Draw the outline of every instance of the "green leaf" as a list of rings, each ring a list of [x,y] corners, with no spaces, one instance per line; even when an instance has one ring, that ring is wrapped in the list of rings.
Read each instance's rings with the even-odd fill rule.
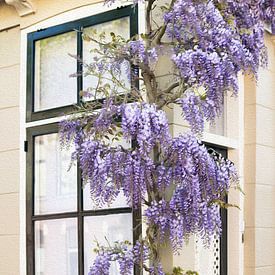
[[[210,205],[212,204],[216,204],[223,208],[228,209],[226,208],[232,207],[239,208],[237,209],[241,210],[239,206],[235,204],[233,204],[227,203],[221,200],[217,199],[212,201],[211,200]]]
[[[82,39],[85,41],[90,42],[92,40],[89,35],[88,35],[84,33],[83,35],[82,33]]]

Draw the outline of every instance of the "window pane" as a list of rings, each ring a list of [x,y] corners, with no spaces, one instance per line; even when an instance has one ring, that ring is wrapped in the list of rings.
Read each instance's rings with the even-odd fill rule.
[[[210,133],[218,135],[225,136],[225,115],[224,110],[223,110],[220,116],[215,119],[214,123],[208,123],[209,127],[208,130],[206,125],[206,130]]]
[[[222,136],[226,136],[226,122],[227,104],[227,99],[225,96],[224,101],[224,103],[220,116],[216,117],[213,123],[207,122],[206,123],[205,128],[206,132],[210,132],[209,133],[218,135]]]
[[[61,150],[59,142],[58,133],[35,137],[35,214],[41,214],[56,213],[72,211],[76,211],[77,207],[77,166],[73,164],[69,170],[71,159],[71,152],[68,150]]]
[[[70,218],[68,219],[37,221],[35,223],[35,275],[74,275],[78,274],[78,253],[77,230],[77,218]]]
[[[92,200],[90,196],[90,188],[88,184],[86,184],[83,190],[84,209],[85,210],[91,210],[96,209],[98,208]],[[111,205],[107,205],[107,204],[100,208],[114,208],[129,207],[129,205],[128,205],[125,197],[121,191],[120,193],[116,199],[115,199]]]
[[[116,241],[123,241],[127,240],[132,242],[132,214],[130,213],[128,214],[119,214],[102,216],[86,217],[84,219],[84,266],[84,274],[88,274],[90,267],[91,267],[96,256],[96,254],[93,250],[96,246],[96,240],[99,244],[109,246],[106,240],[112,245]],[[119,274],[119,269],[117,263],[112,263],[110,275],[114,275]]]
[[[97,208],[94,202],[92,201],[90,193],[90,188],[89,184],[86,184],[83,189],[83,196],[84,206],[84,210],[92,210]],[[126,198],[122,192],[120,192],[120,193],[116,199],[115,199],[111,205],[105,205],[102,207],[100,208],[113,208],[130,207],[128,206]],[[112,143],[112,146],[116,146],[120,145],[124,148],[126,149],[131,147],[131,143],[124,140],[122,141],[116,141]]]
[[[105,32],[106,34],[106,40],[111,40],[110,32],[114,32],[117,36],[118,35],[126,39],[130,39],[130,22],[129,17],[119,19],[115,20],[87,28],[84,29],[84,34],[89,35],[87,36],[94,37],[93,31],[96,30],[98,34]],[[83,58],[84,62],[88,64],[93,62],[93,58],[97,55],[90,50],[98,48],[97,44],[95,43],[84,40],[83,43]],[[86,75],[83,80],[83,88],[85,92],[90,88],[94,88],[97,86],[98,78],[92,75]],[[122,73],[121,78],[123,83],[130,89],[130,83],[128,79],[126,68],[122,66]],[[108,83],[113,88],[112,81],[104,79],[106,80],[102,80],[102,84]],[[108,74],[104,76],[111,79],[111,75]],[[97,95],[97,99],[103,96],[101,95]],[[124,92],[123,90],[118,92]],[[90,100],[92,99],[94,98],[90,98]],[[85,74],[85,68],[84,71]],[[85,96],[84,99],[85,101]]]
[[[76,60],[68,55],[69,54],[77,55],[77,35],[75,31],[40,40],[35,42],[35,102],[34,111],[39,111],[73,104],[77,102],[77,83],[76,79],[68,76],[76,72]]]

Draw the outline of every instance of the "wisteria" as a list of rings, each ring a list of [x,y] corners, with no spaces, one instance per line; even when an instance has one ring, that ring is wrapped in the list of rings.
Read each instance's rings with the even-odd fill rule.
[[[78,160],[84,183],[89,185],[91,198],[97,207],[106,207],[123,194],[129,206],[135,211],[143,207],[143,216],[142,220],[144,233],[132,244],[128,242],[117,242],[107,247],[99,244],[96,249],[97,255],[88,275],[109,274],[113,261],[118,264],[120,274],[133,274],[133,269],[137,268],[152,275],[173,274],[184,274],[181,268],[175,268],[176,271],[165,271],[162,266],[160,252],[168,241],[175,253],[179,253],[184,243],[192,234],[196,234],[202,238],[206,246],[210,244],[214,235],[221,232],[220,207],[228,207],[225,198],[231,187],[238,184],[238,176],[234,164],[217,153],[209,150],[199,139],[203,133],[205,120],[213,122],[221,113],[226,94],[238,96],[238,77],[240,73],[251,74],[257,80],[258,67],[267,65],[267,52],[264,43],[264,24],[274,26],[274,1],[270,0],[229,1],[225,0],[173,0],[169,3],[162,5],[153,0],[147,0],[139,3],[145,4],[145,16],[146,32],[127,39],[112,32],[108,39],[106,34],[93,33],[91,37],[84,34],[82,38],[96,45],[91,63],[83,63],[84,76],[92,75],[97,80],[92,87],[82,93],[88,100],[83,100],[74,113],[60,123],[60,137],[62,146],[73,146],[72,162]],[[182,108],[182,117],[189,123],[190,131],[177,136],[172,135],[170,122],[165,111],[176,104]],[[137,9],[138,1],[135,1],[132,8]],[[106,1],[109,6],[117,1]],[[162,67],[166,59],[167,68]]]
[[[95,250],[99,253],[90,269],[89,275],[98,274],[109,274],[112,262],[118,262],[120,274],[130,275],[133,274],[133,269],[135,265],[138,266],[140,265],[145,267],[148,271],[153,267],[147,266],[147,262],[149,258],[149,250],[146,244],[141,242],[137,241],[135,245],[132,245],[127,241],[123,242],[116,242],[113,248],[101,246],[99,244]]]
[[[105,140],[97,137],[96,132],[98,128],[98,116],[85,135],[81,134],[82,142],[80,146],[75,146],[74,156],[78,158],[84,181],[90,185],[90,191],[93,201],[100,207],[111,203],[122,191],[130,207],[137,208],[144,203],[147,207],[144,214],[148,228],[153,225],[158,227],[158,233],[153,233],[155,242],[164,243],[168,237],[175,252],[182,248],[184,239],[193,233],[198,233],[207,243],[215,233],[220,232],[221,225],[219,210],[217,202],[222,201],[230,186],[230,182],[238,178],[233,164],[219,156],[210,155],[206,147],[202,144],[191,134],[187,134],[174,138],[170,134],[167,119],[162,110],[157,110],[156,106],[145,103],[135,103],[110,107],[107,103],[103,104],[108,107],[107,119],[111,113],[115,117],[120,117],[122,136],[127,140],[136,140],[136,147],[127,148],[111,145],[109,139]],[[128,251],[123,258],[114,258],[111,251],[103,251],[98,255],[91,271],[96,270],[101,273],[102,264],[106,273],[111,262],[116,260],[120,263],[121,269],[125,270],[126,266],[133,266],[133,255]],[[67,126],[71,122],[65,121],[60,126],[64,125],[60,134],[63,143],[67,141],[69,133],[74,127],[76,121],[71,121],[72,127]],[[157,267],[153,265],[151,274],[162,274],[159,261]],[[158,145],[158,160],[154,159],[151,153]],[[173,194],[169,197],[166,190],[173,188]],[[108,123],[109,129],[117,122],[113,120]],[[70,136],[78,143],[79,138],[75,134]],[[103,126],[102,130],[108,132]],[[112,113],[115,109],[118,113]]]
[[[236,96],[238,89],[238,73],[241,71],[251,73],[257,77],[257,72],[260,65],[266,66],[266,51],[264,43],[264,23],[260,20],[263,15],[264,9],[260,9],[263,5],[262,1],[199,1],[186,0],[182,1],[175,1],[173,8],[164,15],[164,19],[167,25],[168,23],[167,32],[171,39],[177,41],[177,47],[174,48],[174,54],[172,57],[179,72],[184,81],[192,91],[195,86],[205,88],[205,96],[202,97],[194,92],[187,93],[180,101],[185,119],[191,124],[192,128],[195,132],[199,132],[203,130],[203,124],[201,120],[204,118],[209,121],[213,121],[215,117],[220,114],[225,94],[229,92]],[[272,9],[271,4],[268,8]]]

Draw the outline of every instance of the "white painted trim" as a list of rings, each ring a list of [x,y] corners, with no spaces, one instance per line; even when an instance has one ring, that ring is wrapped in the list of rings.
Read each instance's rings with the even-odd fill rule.
[[[240,192],[232,190],[229,193],[229,203],[237,204],[240,208],[240,210],[232,209],[234,208],[229,209],[228,214],[228,274],[243,275],[244,273],[244,245],[242,242],[242,236],[244,225],[244,195]],[[238,119],[237,123],[236,128],[238,128],[238,138],[237,142],[238,144],[236,150],[228,150],[229,157],[235,164],[239,174],[239,182],[240,186],[244,191],[244,138],[244,114],[244,78],[242,74],[239,77],[238,110]]]
[[[120,1],[122,2],[117,1],[110,7],[106,5],[105,6],[101,0],[100,2],[76,8],[72,10],[66,11],[62,13],[46,19],[35,24],[22,29],[22,32],[25,33],[33,32],[38,30],[47,28],[61,24],[74,21],[80,19],[108,11],[113,10],[119,7],[132,4],[132,1]]]
[[[270,22],[270,24],[265,23],[264,25],[265,31],[266,31],[270,34],[273,34],[272,30],[272,26]]]
[[[26,139],[26,128],[50,123],[59,122],[63,117],[54,118],[31,122],[26,123],[26,76],[27,54],[27,34],[42,28],[46,28],[68,22],[94,15],[107,11],[123,5],[128,5],[132,3],[129,1],[124,1],[108,7],[101,2],[74,9],[55,16],[21,30],[21,49],[20,72],[20,145],[20,216],[20,275],[26,275],[26,154],[24,151],[24,142]],[[139,3],[139,31],[144,33],[145,27],[143,12],[144,14],[144,5]]]
[[[238,141],[239,145],[238,152],[238,165],[240,180],[240,186],[244,191],[244,152],[245,130],[245,106],[244,95],[245,91],[244,82],[244,76],[242,75],[239,79],[239,85],[240,89],[239,96],[239,119],[238,123],[239,131]],[[240,274],[244,274],[244,245],[242,242],[242,235],[244,232],[244,198],[243,194],[239,191],[239,202],[240,202],[239,206],[241,210],[239,214],[239,225],[238,223],[239,234],[238,238],[239,244],[239,270]]]
[[[238,149],[239,147],[239,143],[237,139],[235,139],[224,136],[214,134],[205,132],[203,135],[202,141],[209,143],[211,143],[217,145],[226,147],[229,149]]]
[[[20,210],[19,215],[20,217],[20,275],[26,275],[26,154],[24,151],[24,142],[26,139],[26,129],[25,125],[26,117],[26,69],[27,47],[27,38],[26,33],[21,33],[21,49],[20,72],[20,142],[19,140],[20,148],[20,184],[19,189],[20,195],[19,193],[20,203],[19,202]]]
[[[202,141],[208,143],[215,144],[213,145],[221,146],[225,147],[229,149],[237,149],[239,148],[239,144],[238,139],[229,137],[227,136],[219,135],[207,132],[203,132],[203,136],[201,138]],[[182,124],[176,123],[172,123],[169,125],[173,128],[174,127],[180,127],[182,128],[182,132],[190,132],[190,127]]]

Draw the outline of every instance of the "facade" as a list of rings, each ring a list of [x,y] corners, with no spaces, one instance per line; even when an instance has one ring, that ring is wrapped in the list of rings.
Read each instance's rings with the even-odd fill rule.
[[[0,275],[27,275],[86,274],[94,254],[91,247],[95,236],[98,241],[106,235],[112,240],[134,238],[132,231],[137,215],[125,206],[123,199],[117,201],[112,208],[95,211],[88,198],[88,188],[82,191],[78,168],[74,166],[70,171],[66,173],[69,153],[60,153],[57,133],[57,124],[63,111],[79,101],[78,92],[91,81],[78,78],[69,78],[68,75],[75,72],[79,65],[77,61],[69,57],[67,53],[88,56],[89,49],[76,30],[89,31],[90,27],[114,31],[129,36],[144,29],[143,5],[134,11],[129,7],[108,7],[96,0],[56,0],[0,0],[0,215]],[[197,238],[193,237],[184,249],[181,256],[172,256],[168,248],[163,256],[165,267],[178,266],[199,271],[199,275],[275,275],[275,269],[275,37],[267,29],[265,37],[269,55],[269,65],[267,69],[261,69],[257,84],[246,76],[239,76],[240,92],[238,98],[227,97],[224,115],[214,125],[210,125],[202,138],[207,144],[229,157],[239,168],[240,182],[245,195],[233,189],[228,198],[229,202],[240,206],[241,210],[231,208],[223,214],[224,232],[209,249],[205,249]],[[181,119],[180,110],[176,108],[168,111],[172,134],[177,135],[187,130],[186,123]],[[65,90],[69,91],[65,97],[61,92]],[[114,274],[117,266],[113,266]]]

